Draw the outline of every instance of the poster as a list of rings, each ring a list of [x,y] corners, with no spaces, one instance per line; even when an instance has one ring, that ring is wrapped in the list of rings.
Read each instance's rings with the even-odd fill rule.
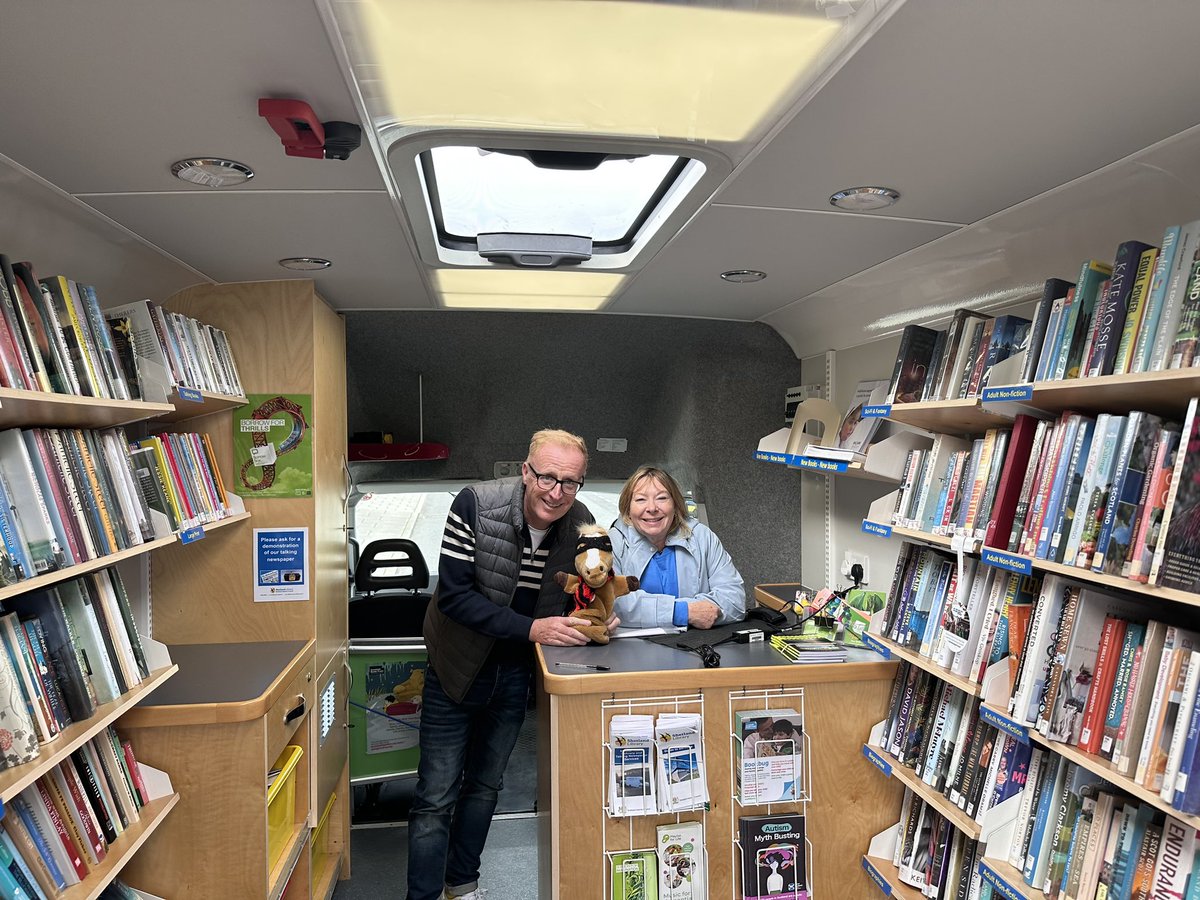
[[[254,602],[305,601],[309,599],[308,527],[291,528],[254,528]]]
[[[379,661],[367,666],[365,681],[367,754],[387,753],[397,750],[408,750],[418,746],[421,715],[421,703],[426,663],[408,660]]]
[[[310,497],[313,491],[313,465],[311,423],[311,394],[247,394],[247,404],[233,411],[234,491],[241,496],[255,498],[290,497]]]

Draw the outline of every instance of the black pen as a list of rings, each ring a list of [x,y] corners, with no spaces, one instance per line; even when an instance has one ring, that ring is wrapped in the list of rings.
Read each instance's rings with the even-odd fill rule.
[[[580,663],[564,662],[554,662],[555,667],[575,668],[609,672],[611,667],[606,666]]]

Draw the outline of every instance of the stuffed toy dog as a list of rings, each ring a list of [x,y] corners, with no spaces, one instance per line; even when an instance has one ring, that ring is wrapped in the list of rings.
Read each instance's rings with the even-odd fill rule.
[[[607,531],[599,525],[585,525],[580,527],[575,556],[576,575],[569,575],[565,572],[557,572],[554,579],[574,600],[574,606],[565,614],[594,623],[586,626],[574,626],[594,643],[605,644],[610,640],[605,622],[612,616],[615,599],[637,589],[640,582],[636,576],[614,576],[612,543]]]

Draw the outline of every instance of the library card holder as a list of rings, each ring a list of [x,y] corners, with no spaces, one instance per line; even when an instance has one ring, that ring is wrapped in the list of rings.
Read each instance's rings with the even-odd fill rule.
[[[734,813],[731,823],[732,870],[736,873],[732,880],[732,900],[762,896],[792,900],[810,900],[812,896],[813,849],[807,825],[807,805],[812,799],[811,744],[804,704],[805,692],[803,687],[730,691],[728,716],[730,739],[730,792]],[[781,736],[757,739],[750,748],[745,747],[747,738],[740,733],[738,714],[752,711],[767,714],[774,710],[786,713],[790,723],[793,712],[800,725],[799,741]],[[780,822],[768,826],[777,833],[785,823],[796,821],[796,816],[805,823],[803,843],[785,838],[757,849],[743,845],[741,820],[758,817],[780,817]],[[802,865],[803,876],[790,882],[782,875],[789,869],[797,870]],[[744,884],[752,876],[761,883],[751,886]]]
[[[676,824],[697,821],[705,829],[709,802],[705,779],[707,770],[703,763],[704,741],[703,735],[704,703],[703,694],[611,699],[600,702],[603,765],[599,768],[606,782],[601,786],[605,814],[602,818],[602,845],[605,857],[603,897],[613,897],[615,879],[646,866],[653,866],[657,877],[658,866],[657,827],[673,818]],[[692,760],[687,760],[688,748],[675,746],[660,755],[656,745],[653,720],[664,714],[694,714],[699,720]],[[615,744],[611,738],[610,722],[617,715],[643,715],[651,717],[648,746],[631,747],[623,740]],[[658,781],[660,766],[667,773],[691,772],[700,775],[699,779],[678,776],[683,787],[673,793],[673,808],[667,808],[668,798],[662,798],[652,785]],[[700,867],[704,874],[708,871],[707,846],[700,846]],[[624,827],[618,827],[615,821],[624,819]]]

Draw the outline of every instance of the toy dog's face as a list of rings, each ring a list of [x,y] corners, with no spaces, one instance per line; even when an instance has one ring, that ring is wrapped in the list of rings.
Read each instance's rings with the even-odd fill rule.
[[[577,541],[575,561],[576,570],[580,577],[592,588],[598,588],[606,583],[612,573],[613,555],[611,540],[603,528],[596,526],[582,530]]]

